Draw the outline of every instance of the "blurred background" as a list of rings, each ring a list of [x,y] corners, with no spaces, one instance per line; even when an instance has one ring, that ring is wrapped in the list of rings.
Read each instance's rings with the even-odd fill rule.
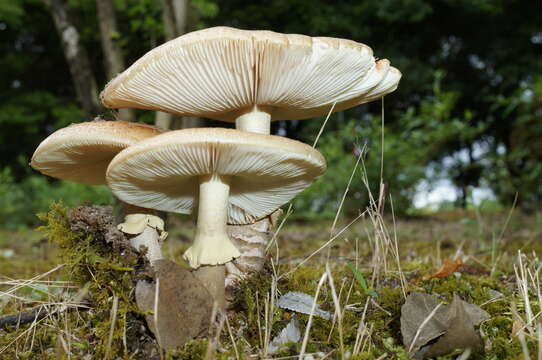
[[[537,213],[542,194],[542,1],[463,0],[370,0],[348,1],[300,0],[184,0],[0,0],[0,227],[13,229],[37,225],[35,213],[45,211],[53,199],[71,205],[86,202],[105,204],[112,202],[108,189],[50,179],[33,171],[27,164],[36,146],[52,132],[71,123],[91,120],[96,116],[154,123],[175,128],[198,126],[225,126],[202,119],[180,119],[148,111],[123,111],[117,114],[101,107],[97,95],[108,80],[155,46],[190,31],[220,25],[249,29],[266,29],[279,32],[347,38],[370,45],[376,57],[387,59],[404,74],[398,90],[378,101],[331,115],[317,148],[327,157],[328,173],[294,201],[295,217],[301,220],[333,218],[360,153],[363,160],[355,172],[343,211],[354,215],[368,204],[368,193],[363,181],[364,170],[370,187],[377,195],[381,172],[382,129],[384,133],[383,181],[392,197],[395,215],[409,216],[445,210],[473,208],[494,211],[516,207],[527,213]],[[274,123],[273,132],[313,144],[324,118]]]

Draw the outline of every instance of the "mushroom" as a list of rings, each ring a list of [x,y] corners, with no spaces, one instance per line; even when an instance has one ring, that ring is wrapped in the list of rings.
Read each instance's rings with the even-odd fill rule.
[[[385,59],[375,60],[371,47],[351,40],[325,37],[312,37],[294,34],[282,34],[269,31],[250,31],[224,27],[215,27],[186,34],[151,50],[126,70],[107,84],[101,95],[102,103],[109,108],[123,108],[130,107],[163,111],[184,116],[204,117],[235,123],[238,130],[269,134],[271,121],[305,119],[328,113],[334,104],[333,111],[340,111],[381,97],[397,88],[401,73]]]
[[[324,172],[326,165],[323,156],[316,150],[301,142],[277,136],[258,134],[223,128],[198,128],[171,131],[143,141],[120,152],[111,162],[107,171],[107,182],[114,194],[122,201],[158,210],[188,214],[197,211],[197,227],[193,245],[185,252],[184,257],[193,269],[199,269],[197,275],[211,293],[219,306],[224,307],[224,264],[239,256],[239,251],[232,243],[226,232],[226,223],[243,224],[250,223],[268,215],[293,198]]]
[[[74,124],[56,131],[44,140],[34,152],[30,165],[36,170],[46,175],[61,179],[70,180],[91,185],[101,185],[106,184],[105,176],[107,168],[112,158],[122,150],[140,141],[160,134],[162,131],[155,127],[143,124],[120,121],[110,121],[94,121]],[[159,243],[168,235],[164,230],[164,221],[157,216],[153,215],[151,210],[124,204],[125,222],[118,225],[119,230],[131,236],[130,243],[136,250],[140,250],[140,246],[145,246],[147,250],[146,257],[151,262],[163,258]]]

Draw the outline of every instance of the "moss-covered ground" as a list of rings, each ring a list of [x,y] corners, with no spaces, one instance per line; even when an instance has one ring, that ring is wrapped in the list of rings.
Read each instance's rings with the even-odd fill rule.
[[[536,285],[540,268],[537,256],[542,250],[542,221],[540,217],[517,214],[499,213],[479,213],[459,211],[403,220],[384,219],[385,231],[369,217],[359,219],[348,227],[350,220],[342,220],[331,233],[331,222],[291,223],[286,221],[269,253],[269,260],[263,272],[242,284],[226,323],[211,329],[210,339],[196,339],[187,343],[183,350],[160,355],[167,359],[246,358],[292,357],[300,354],[301,342],[293,343],[274,355],[265,354],[265,344],[286,326],[293,314],[276,306],[277,297],[289,291],[298,291],[314,295],[327,263],[341,309],[341,322],[314,317],[305,352],[315,358],[392,359],[409,359],[400,334],[400,313],[406,292],[416,291],[430,293],[444,303],[450,302],[454,293],[486,310],[492,316],[480,325],[479,330],[484,340],[485,352],[471,355],[471,359],[524,359],[527,351],[533,358],[538,356],[538,316],[541,302]],[[113,252],[106,251],[90,239],[75,239],[66,227],[60,209],[47,218],[49,236],[56,239],[53,245],[46,239],[43,231],[0,232],[0,316],[17,313],[41,304],[66,303],[78,296],[85,285],[93,300],[93,308],[59,312],[32,324],[0,328],[0,359],[89,359],[100,358],[123,359],[138,358],[136,352],[145,345],[139,333],[129,327],[140,317],[132,302],[132,269],[138,266],[135,259],[119,261]],[[193,224],[175,218],[169,223],[170,235],[165,246],[165,255],[177,261],[193,233]],[[459,258],[468,266],[444,278],[428,278],[429,274],[435,273],[445,260]],[[318,301],[322,309],[335,312],[333,293],[328,280],[321,288]],[[376,295],[361,287],[350,267],[357,267]],[[297,314],[304,335],[309,315]],[[526,292],[521,292],[517,282],[525,279]],[[332,237],[329,246],[310,256]],[[56,268],[61,264],[65,265],[42,277],[38,276]],[[457,352],[441,359],[457,358]],[[117,300],[115,316],[110,316]]]

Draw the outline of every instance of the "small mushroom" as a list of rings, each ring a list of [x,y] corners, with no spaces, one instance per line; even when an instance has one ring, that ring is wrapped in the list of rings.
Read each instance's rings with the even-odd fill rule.
[[[243,224],[250,223],[268,215],[293,198],[323,173],[326,167],[324,158],[318,151],[303,143],[282,137],[258,134],[223,128],[199,128],[171,131],[143,141],[122,151],[111,161],[107,173],[107,182],[114,194],[123,201],[158,210],[189,214],[197,211],[197,228],[193,245],[185,252],[184,257],[193,269],[203,268],[196,273],[221,307],[224,303],[224,264],[240,255],[225,231],[227,223]]]
[[[202,117],[236,123],[236,128],[245,131],[269,134],[271,121],[305,119],[329,113],[334,103],[333,111],[340,111],[381,97],[397,88],[401,73],[385,59],[376,60],[370,47],[351,40],[326,37],[312,37],[294,34],[282,34],[269,31],[251,31],[225,27],[215,27],[186,34],[151,50],[126,70],[108,83],[101,95],[102,103],[109,108],[123,108],[130,107],[163,111],[180,115]]]
[[[56,131],[44,140],[38,147],[32,156],[31,167],[44,174],[53,177],[91,185],[101,185],[106,184],[105,177],[107,167],[114,156],[122,150],[140,141],[160,134],[162,131],[155,127],[143,124],[120,121],[110,121],[96,120],[94,121],[74,124]],[[143,244],[147,249],[146,256],[151,263],[162,258],[162,254],[159,243],[168,235],[164,230],[164,221],[151,213],[152,211],[135,206],[124,206],[125,222],[118,225],[120,230],[132,236],[130,240],[132,246],[138,251]]]

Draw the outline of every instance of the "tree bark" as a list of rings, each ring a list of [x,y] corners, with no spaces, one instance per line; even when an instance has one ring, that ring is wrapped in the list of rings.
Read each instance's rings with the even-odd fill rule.
[[[98,99],[98,94],[96,82],[87,53],[80,41],[80,35],[68,11],[68,5],[66,1],[62,0],[42,0],[47,6],[53,18],[58,33],[61,39],[63,51],[69,67],[78,100],[89,118],[93,118],[101,112],[102,107]]]
[[[112,0],[96,0],[96,4],[100,31],[101,45],[105,60],[105,67],[108,80],[113,78],[125,69],[125,63],[121,48],[118,43],[117,39],[119,35],[116,18],[114,5]],[[119,109],[119,116],[122,120],[129,121],[134,121],[135,119],[134,113],[132,109]]]

